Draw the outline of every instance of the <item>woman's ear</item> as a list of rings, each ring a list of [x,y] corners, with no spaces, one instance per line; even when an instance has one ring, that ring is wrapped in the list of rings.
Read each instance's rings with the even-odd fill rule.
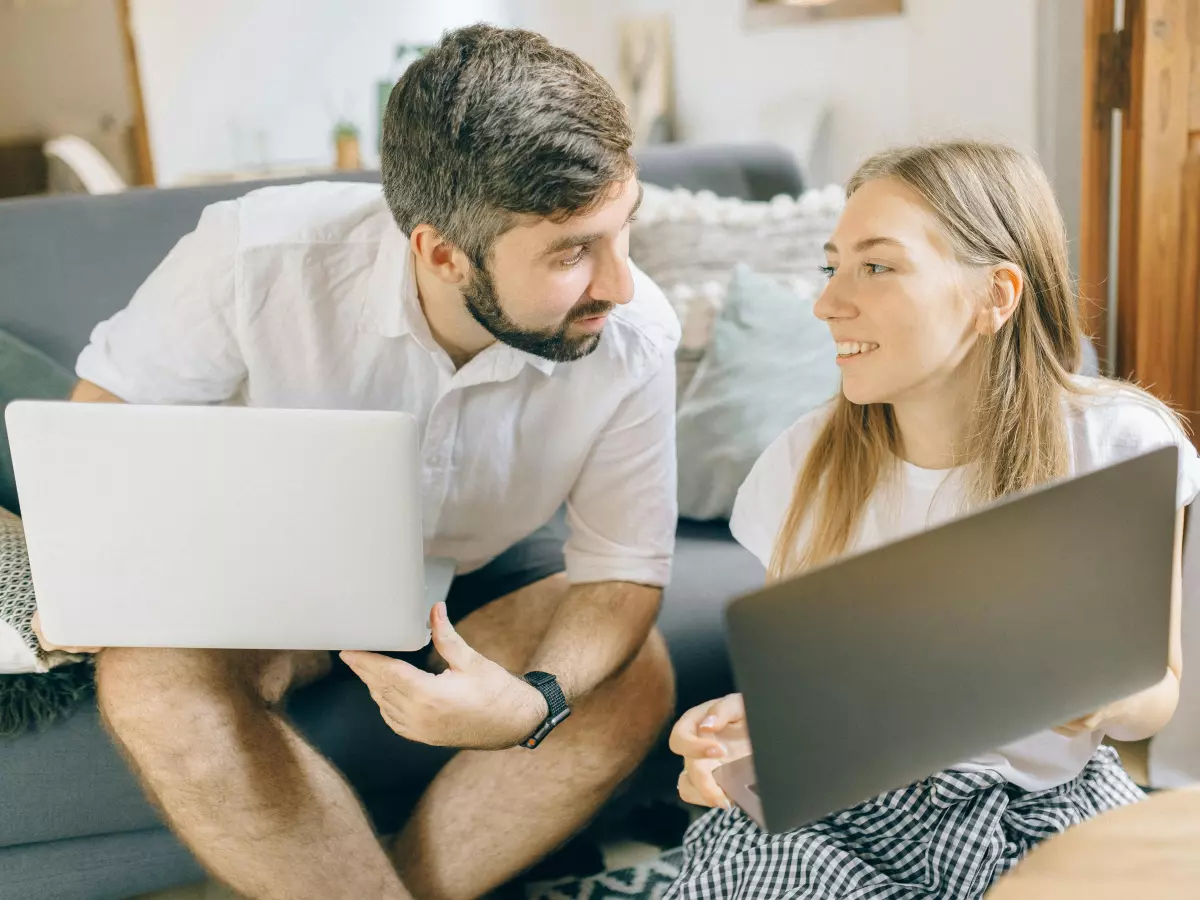
[[[980,310],[976,325],[977,333],[984,335],[993,335],[999,332],[1014,314],[1022,298],[1024,287],[1024,276],[1020,268],[1009,263],[1001,263],[993,268],[983,304]]]
[[[410,236],[410,247],[415,257],[438,278],[447,284],[459,285],[469,279],[471,270],[470,263],[466,255],[431,226],[426,224],[422,224],[415,227]]]

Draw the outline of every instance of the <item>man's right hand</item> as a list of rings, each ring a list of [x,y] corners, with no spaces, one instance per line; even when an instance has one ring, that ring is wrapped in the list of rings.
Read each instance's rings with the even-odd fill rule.
[[[94,647],[73,647],[61,646],[54,644],[46,639],[41,630],[39,614],[35,612],[32,622],[32,627],[43,650],[47,652],[61,652],[75,654],[95,654],[100,652],[102,648]]]
[[[731,694],[723,698],[700,705],[686,712],[673,729],[670,738],[670,749],[684,759],[684,769],[678,783],[679,795],[685,802],[700,806],[730,808],[731,803],[712,775],[715,768],[751,754],[751,750],[745,718],[744,702],[741,694]]]

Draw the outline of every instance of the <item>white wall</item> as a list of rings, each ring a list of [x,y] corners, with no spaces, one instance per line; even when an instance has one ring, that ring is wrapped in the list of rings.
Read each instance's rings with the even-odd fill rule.
[[[333,159],[332,127],[345,115],[361,127],[364,158],[369,165],[377,158],[376,82],[390,71],[395,44],[432,42],[446,29],[482,20],[508,25],[506,0],[285,0],[133,0],[133,18],[151,142],[159,185],[170,185],[200,174],[267,165],[326,165]]]
[[[1033,150],[1037,142],[1036,85],[1036,36],[1038,0],[907,0],[903,17],[749,29],[743,21],[743,0],[516,0],[512,14],[515,23],[539,30],[590,60],[604,75],[615,78],[618,19],[623,15],[666,13],[674,20],[677,118],[681,138],[698,141],[776,139],[800,149],[806,107],[814,101],[830,104],[829,129],[813,163],[815,182],[843,181],[863,157],[891,143],[953,135],[996,137]]]
[[[1084,114],[1083,109],[1085,13],[1083,0],[1042,0],[1039,11],[1038,110],[1038,152],[1058,197],[1071,241],[1069,248],[1072,265],[1077,271],[1081,218]]]
[[[615,83],[617,72],[618,25],[622,16],[666,14],[673,19],[678,136],[691,141],[775,140],[800,151],[808,139],[808,112],[817,104],[827,103],[832,114],[812,161],[813,182],[843,181],[863,157],[889,144],[950,135],[989,136],[1046,152],[1047,166],[1070,206],[1078,200],[1070,163],[1077,153],[1065,131],[1078,123],[1074,58],[1046,51],[1055,41],[1076,40],[1076,14],[1047,16],[1046,10],[1083,5],[1081,0],[907,0],[903,17],[751,29],[744,23],[743,0],[438,0],[204,0],[132,0],[152,147],[160,183],[171,184],[201,173],[271,164],[326,165],[332,156],[330,130],[338,116],[347,115],[362,127],[365,162],[376,162],[375,82],[388,73],[395,44],[432,41],[446,28],[481,20],[527,26],[580,53]]]

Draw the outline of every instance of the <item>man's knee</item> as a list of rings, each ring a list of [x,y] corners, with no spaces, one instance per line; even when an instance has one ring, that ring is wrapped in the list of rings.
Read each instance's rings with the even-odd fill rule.
[[[631,700],[644,708],[646,713],[643,725],[651,740],[656,739],[675,712],[676,699],[675,690],[675,674],[665,639],[656,627],[651,632],[641,650],[629,668],[630,673],[627,690]]]
[[[675,686],[674,673],[666,643],[659,631],[654,628],[638,653],[630,663],[583,702],[584,713],[595,713],[596,727],[591,739],[610,744],[609,751],[620,754],[625,753],[639,758],[647,753],[663,733],[675,711]]]

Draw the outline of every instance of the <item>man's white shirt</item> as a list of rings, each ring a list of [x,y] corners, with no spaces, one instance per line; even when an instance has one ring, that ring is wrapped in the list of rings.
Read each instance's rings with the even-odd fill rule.
[[[675,395],[674,352],[679,340],[679,322],[659,288],[632,264],[635,298],[612,312],[597,350],[575,363],[554,363],[496,342],[458,370],[432,337],[419,301],[408,241],[392,220],[377,184],[315,183],[264,189],[206,208],[195,230],[180,241],[121,312],[96,327],[77,364],[77,374],[133,404],[239,403],[259,407],[402,410],[416,417],[422,437],[422,513],[427,555],[455,558],[462,573],[480,567],[545,523],[566,502],[569,534],[565,548],[567,574],[574,584],[617,580],[663,586],[668,580],[676,526]],[[312,478],[337,478],[337,472],[313,472]]]

